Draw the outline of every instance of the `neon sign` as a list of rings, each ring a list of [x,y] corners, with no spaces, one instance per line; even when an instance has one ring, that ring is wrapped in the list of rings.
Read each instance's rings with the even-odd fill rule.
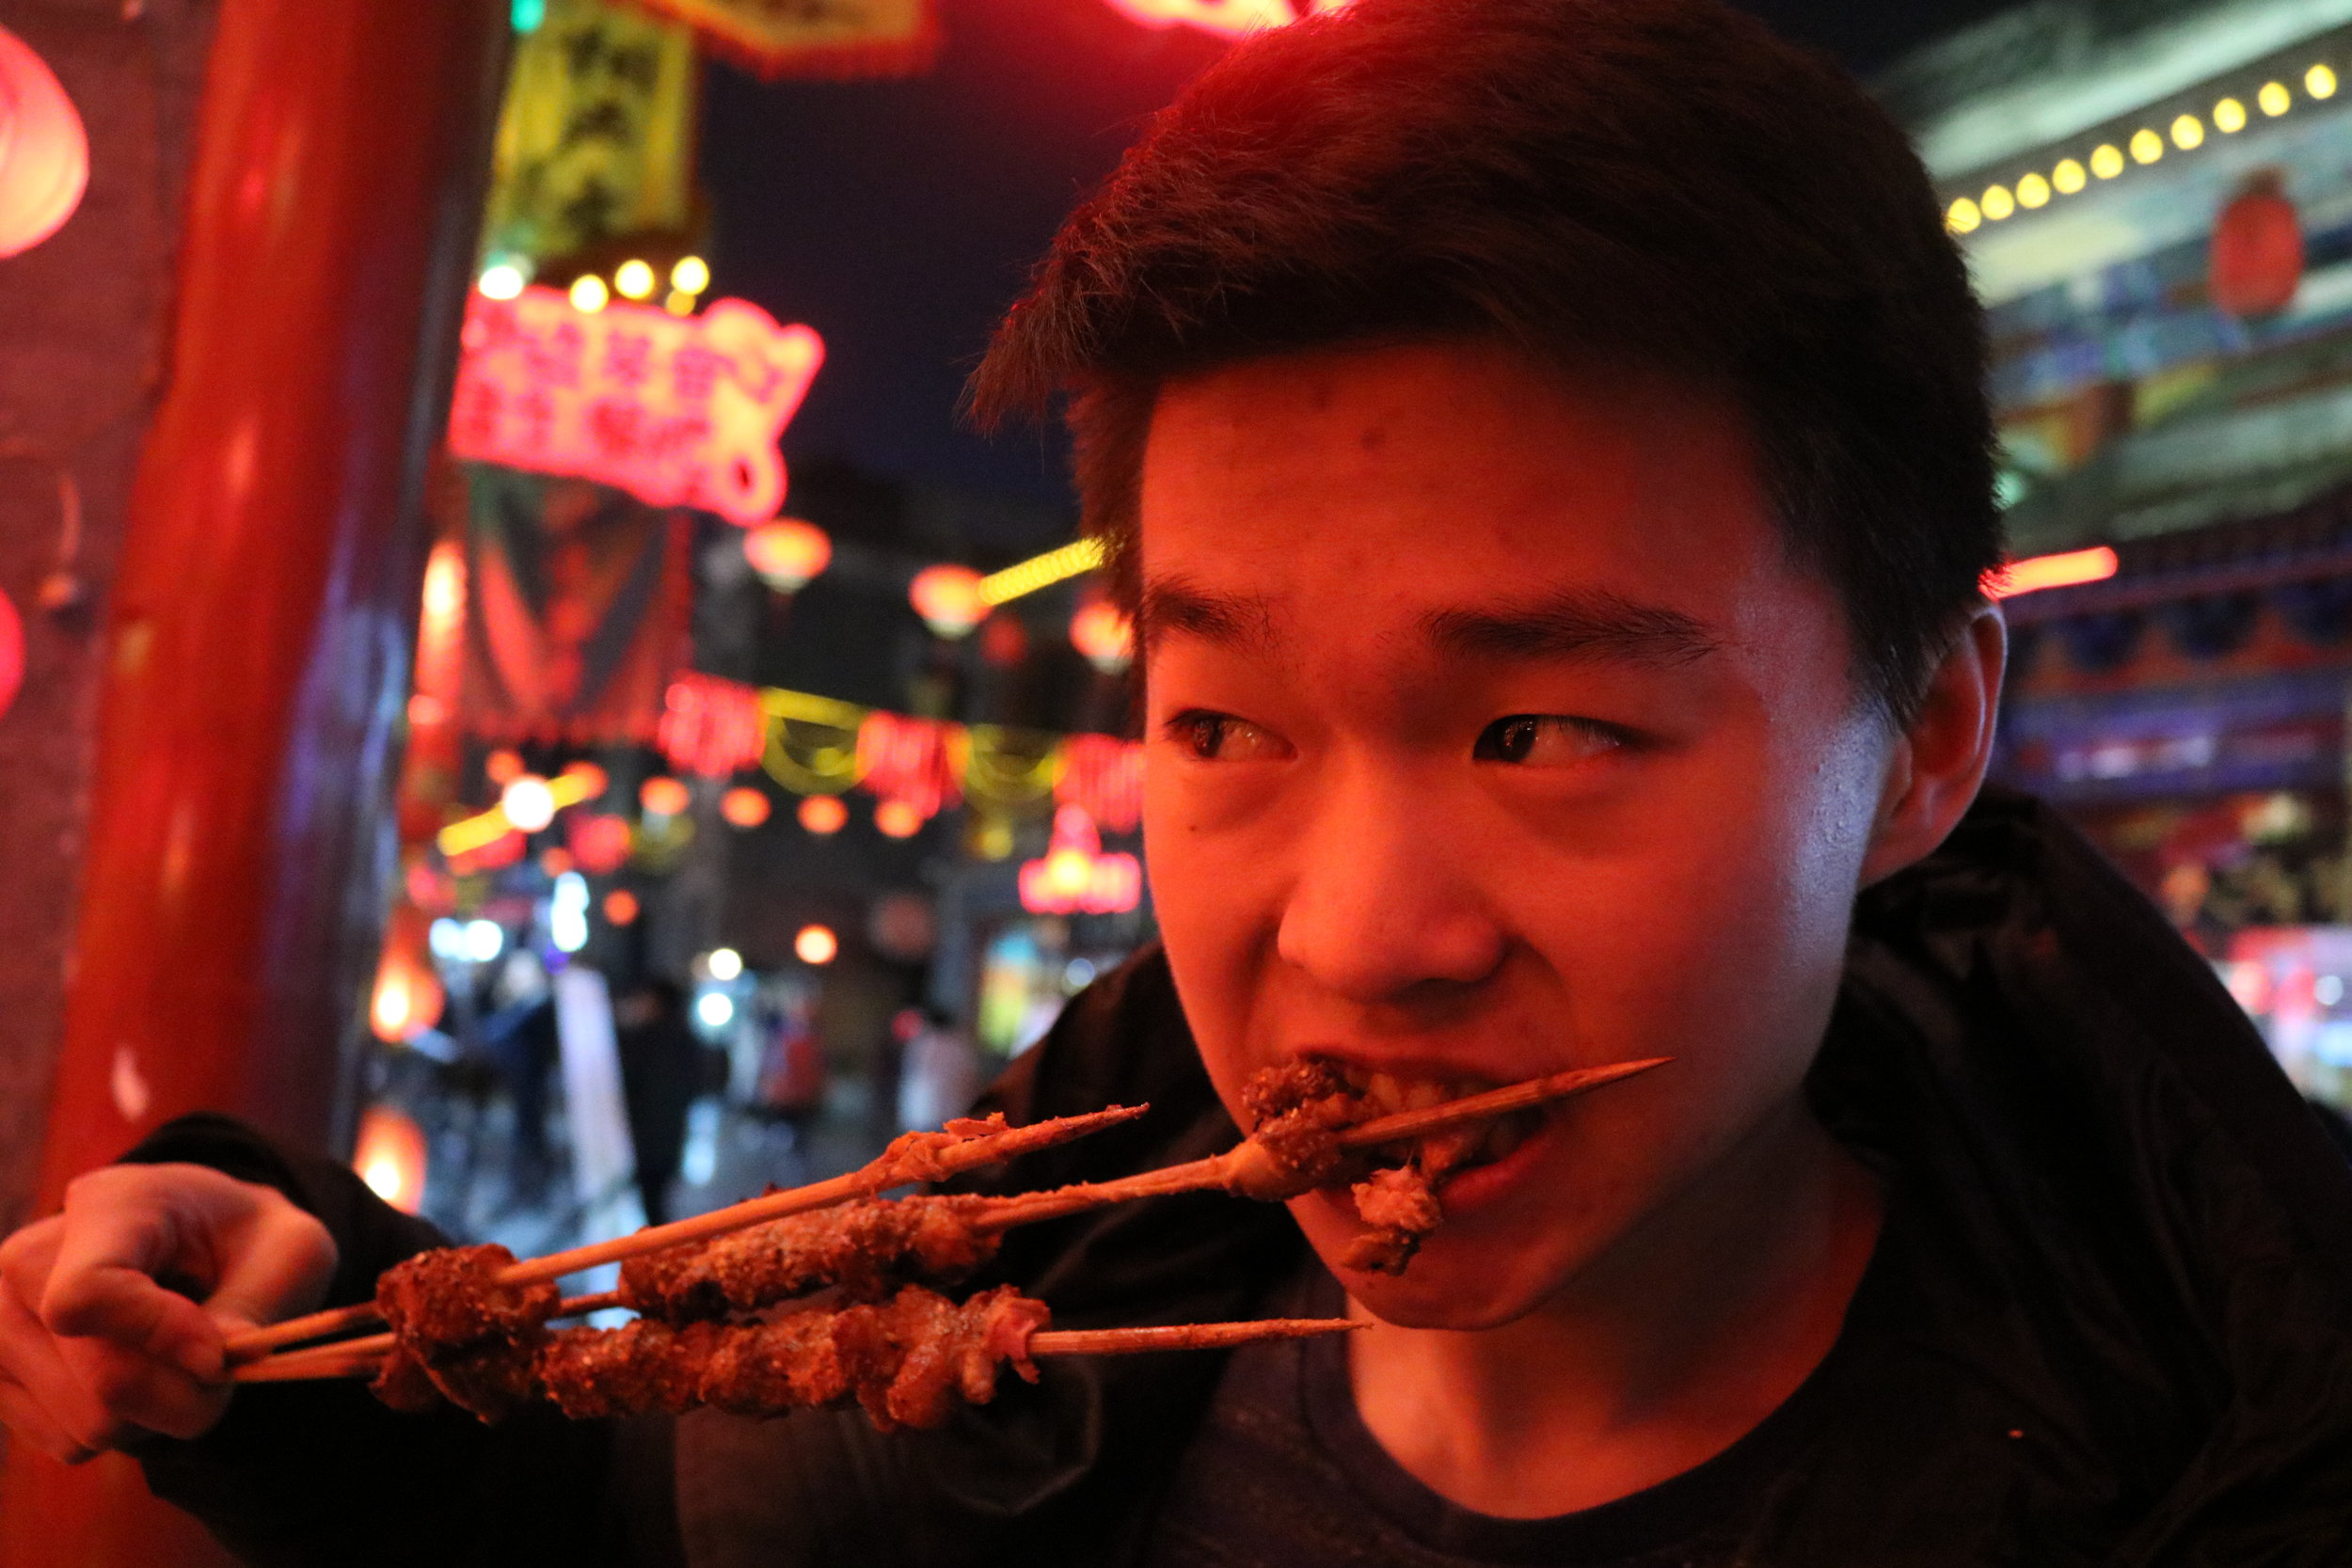
[[[1299,0],[1295,9],[1292,0],[1107,0],[1111,7],[1139,24],[1161,29],[1183,24],[1222,36],[1235,38],[1262,29],[1285,25],[1305,15],[1344,8],[1349,0]]]
[[[1112,913],[1135,910],[1140,901],[1142,879],[1141,865],[1133,854],[1102,854],[1097,828],[1082,808],[1065,803],[1057,810],[1052,840],[1045,857],[1023,864],[1018,877],[1019,900],[1025,911],[1038,914]]]
[[[764,309],[740,300],[723,298],[697,316],[679,317],[654,307],[619,303],[583,312],[556,290],[532,286],[507,301],[476,293],[469,302],[449,436],[451,451],[463,459],[607,483],[653,506],[696,506],[749,527],[777,515],[787,478],[777,444],[823,359],[822,341],[806,325],[780,326]]]

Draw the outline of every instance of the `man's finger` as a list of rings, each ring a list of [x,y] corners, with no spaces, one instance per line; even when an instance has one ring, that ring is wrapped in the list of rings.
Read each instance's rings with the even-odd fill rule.
[[[116,1423],[190,1439],[210,1429],[225,1413],[231,1389],[227,1384],[203,1384],[179,1367],[135,1354],[103,1339],[65,1339],[57,1342],[57,1354],[80,1386],[87,1389],[100,1406]]]
[[[22,1386],[0,1374],[0,1425],[5,1425],[14,1438],[25,1441],[56,1461],[69,1465],[79,1464],[96,1452],[74,1440]]]
[[[0,1367],[72,1448],[94,1451],[107,1448],[127,1434],[128,1428],[110,1415],[96,1397],[58,1354],[59,1341],[37,1320],[13,1290],[0,1289]]]
[[[330,1233],[316,1218],[286,1202],[261,1208],[226,1258],[218,1284],[204,1302],[204,1308],[225,1334],[277,1322],[314,1310],[324,1299],[338,1262],[338,1252]]]

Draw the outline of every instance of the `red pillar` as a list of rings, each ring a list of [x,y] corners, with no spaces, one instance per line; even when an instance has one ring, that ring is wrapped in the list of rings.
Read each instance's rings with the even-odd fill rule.
[[[390,870],[389,805],[421,569],[423,462],[437,433],[476,230],[506,35],[506,0],[223,0],[207,75],[183,247],[167,381],[142,454],[123,555],[109,603],[103,709],[74,956],[41,1179],[43,1210],[74,1174],[106,1161],[165,1119],[199,1107],[230,1110],[314,1148],[343,1136],[351,1057]],[[0,1568],[161,1568],[224,1560],[116,1459],[67,1472],[14,1445],[0,1490]]]

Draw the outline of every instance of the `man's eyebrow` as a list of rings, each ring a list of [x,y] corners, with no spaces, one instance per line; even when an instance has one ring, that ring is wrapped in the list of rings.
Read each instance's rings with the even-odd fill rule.
[[[1142,591],[1137,628],[1139,638],[1146,641],[1173,633],[1191,636],[1219,646],[1264,652],[1272,649],[1277,641],[1272,615],[1263,600],[1253,595],[1229,594],[1209,590],[1178,576],[1147,581]]]
[[[1604,591],[1569,591],[1527,605],[1431,611],[1421,620],[1424,634],[1439,650],[1457,657],[1511,659],[1595,659],[1668,669],[1692,663],[1719,650],[1723,640],[1703,622],[1676,610],[1635,602]]]

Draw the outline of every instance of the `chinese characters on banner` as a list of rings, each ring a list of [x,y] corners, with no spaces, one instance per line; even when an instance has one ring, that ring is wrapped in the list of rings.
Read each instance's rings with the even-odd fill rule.
[[[806,325],[781,326],[765,311],[742,300],[722,299],[699,315],[682,317],[650,307],[615,303],[592,312],[576,309],[562,293],[536,286],[505,302],[473,294],[464,330],[463,353],[450,423],[449,447],[461,459],[596,481],[627,491],[651,506],[705,508],[748,527],[776,515],[786,492],[786,470],[776,445],[823,359],[821,340]]]

